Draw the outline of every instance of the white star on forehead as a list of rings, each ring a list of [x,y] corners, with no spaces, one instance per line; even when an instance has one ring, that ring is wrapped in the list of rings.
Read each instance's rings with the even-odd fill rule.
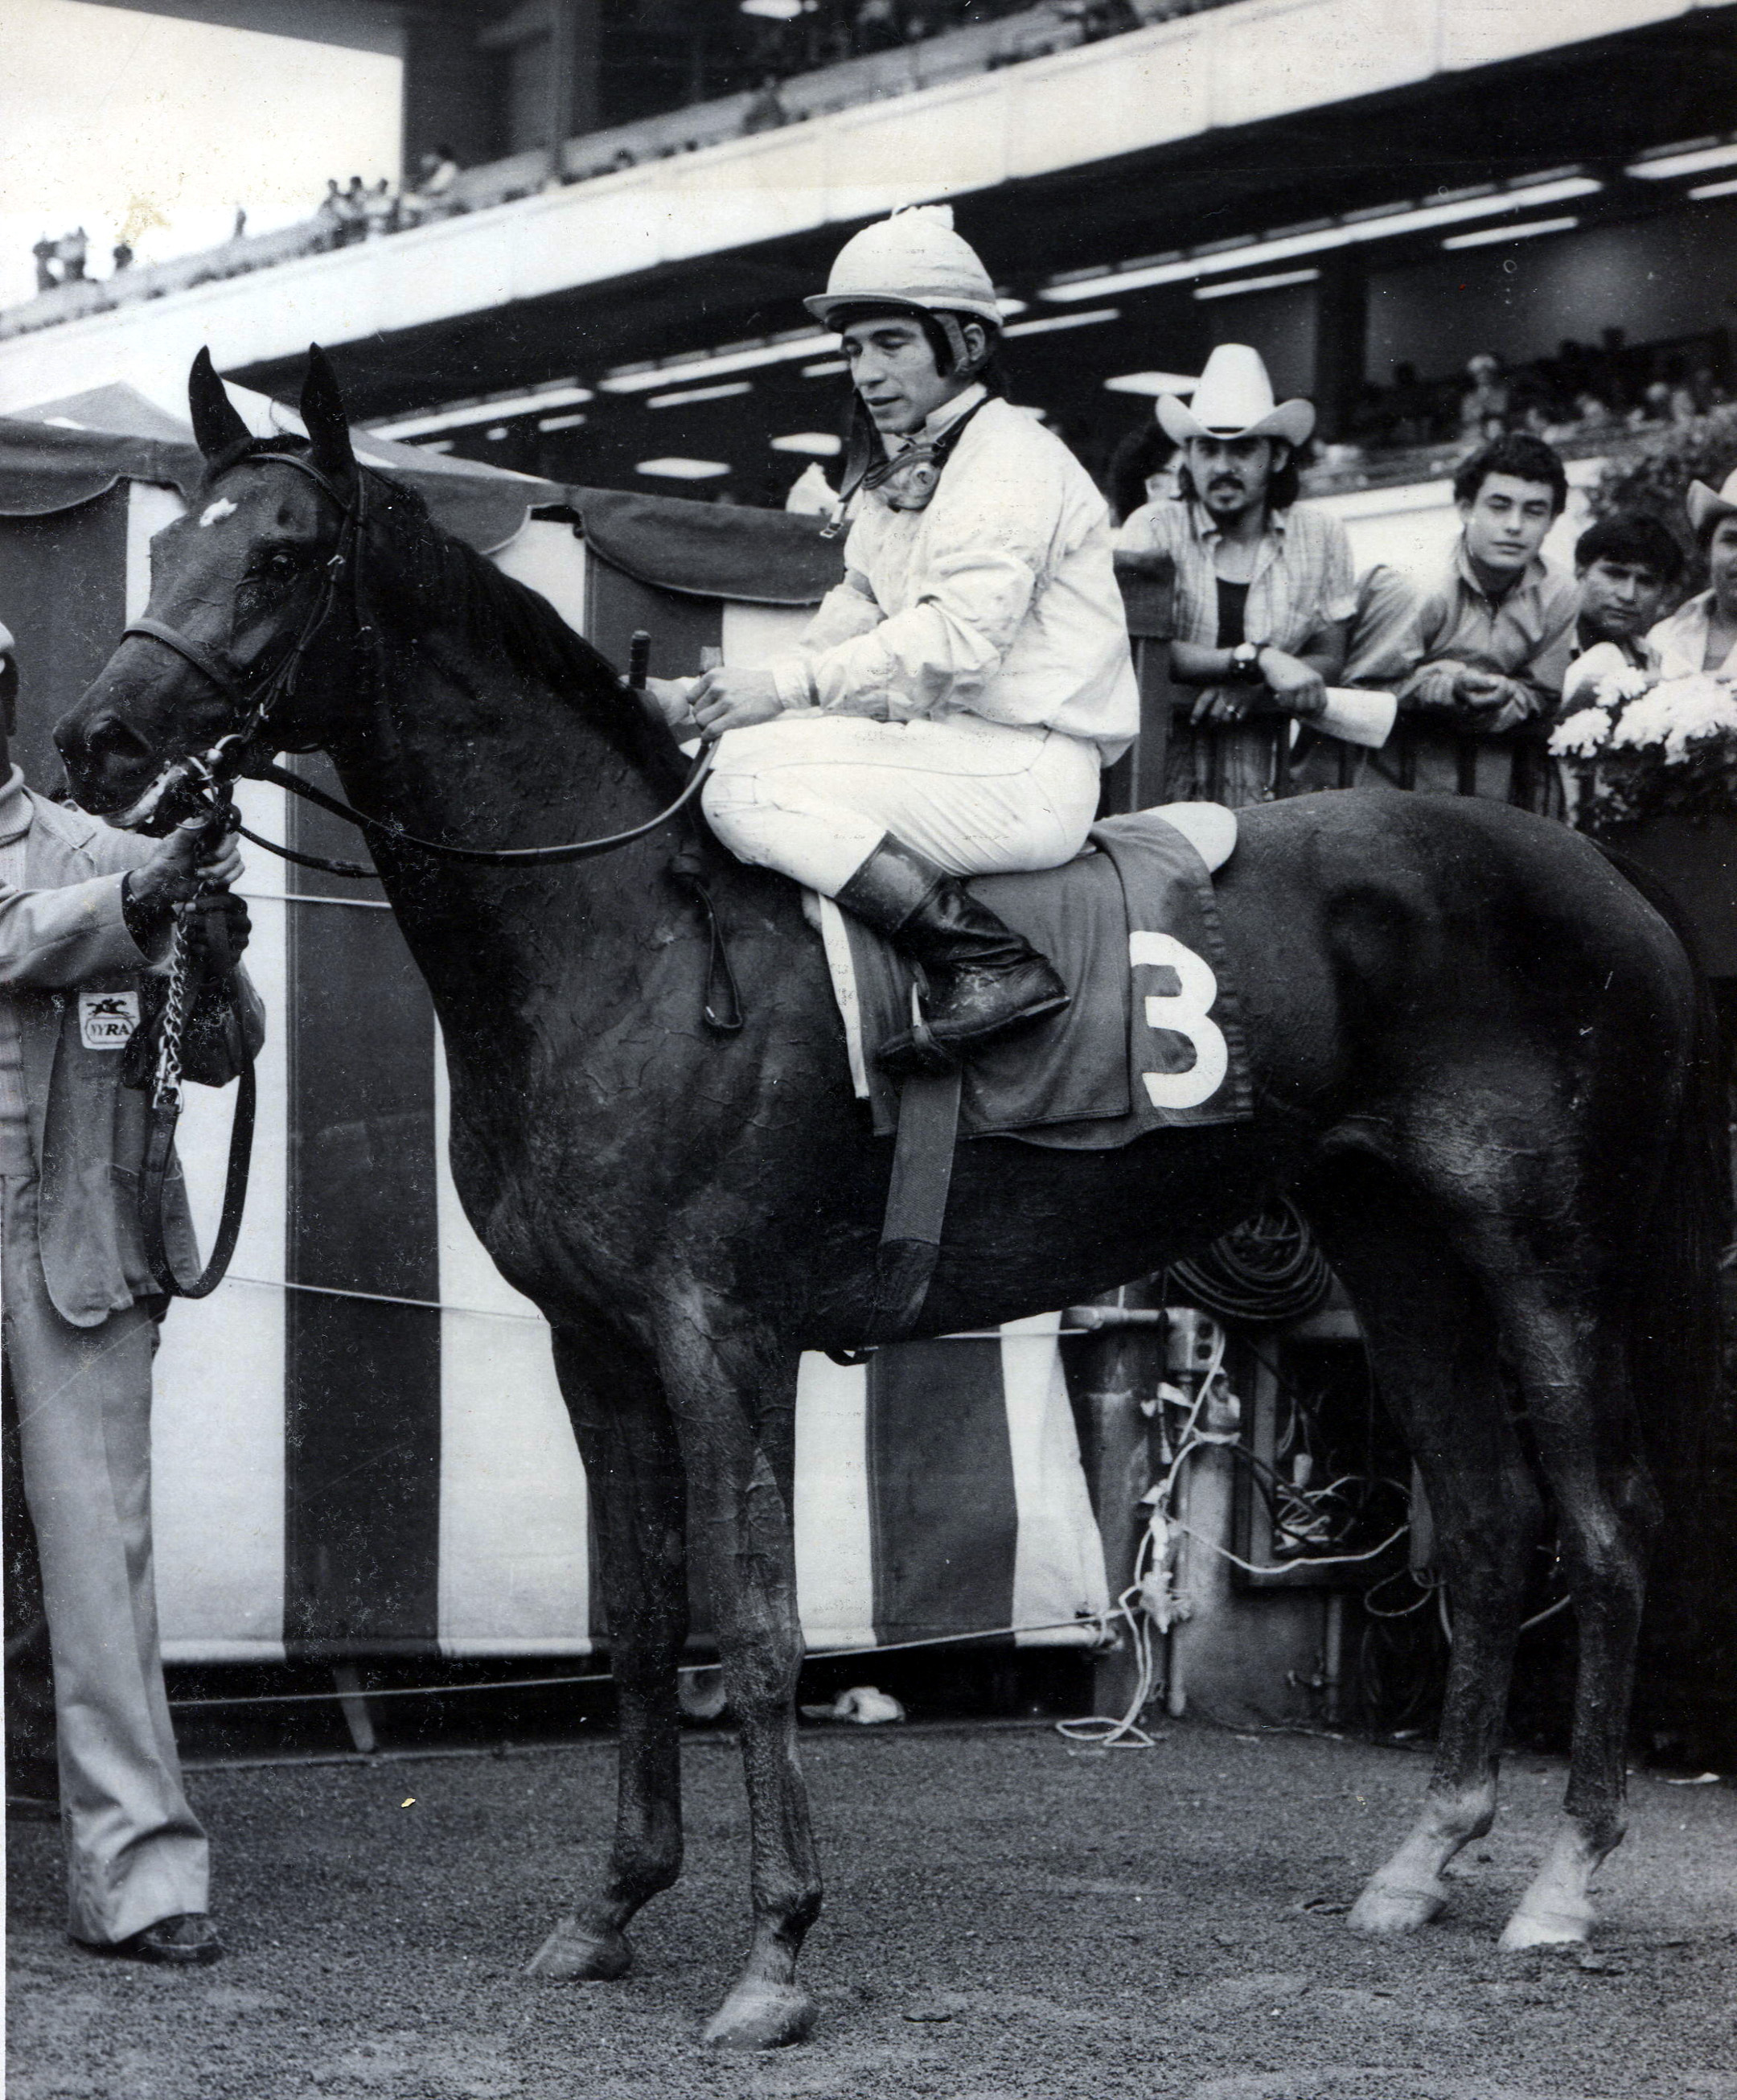
[[[235,502],[227,498],[220,497],[214,500],[205,508],[198,522],[201,528],[208,527],[226,517],[235,513],[238,507]]]

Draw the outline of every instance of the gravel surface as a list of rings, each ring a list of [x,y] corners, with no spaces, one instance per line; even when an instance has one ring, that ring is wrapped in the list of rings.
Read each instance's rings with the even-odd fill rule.
[[[1415,1939],[1371,1945],[1349,1935],[1338,1914],[1415,1806],[1428,1766],[1416,1753],[1321,1737],[1237,1734],[1182,1723],[1152,1750],[1078,1754],[1047,1730],[811,1732],[805,1749],[830,1889],[805,1965],[822,2018],[811,2042],[765,2058],[713,2058],[697,2046],[698,2027],[725,1990],[744,1943],[746,1862],[739,1767],[727,1740],[694,1736],[686,1746],[688,1874],[640,1919],[635,1974],[615,1985],[537,1985],[518,1972],[605,1845],[614,1775],[608,1745],[491,1758],[195,1772],[190,1791],[214,1839],[217,1912],[231,1952],[215,1970],[170,1973],[84,1956],[62,1939],[57,1832],[16,1823],[10,1829],[9,2100],[867,2100],[934,2094],[949,2100],[1737,2100],[1737,1791],[1637,1777],[1629,1839],[1604,1875],[1604,1922],[1591,1955],[1499,1957],[1495,1936],[1539,1855],[1564,1776],[1555,1760],[1511,1759],[1498,1829],[1466,1860],[1450,1913]]]

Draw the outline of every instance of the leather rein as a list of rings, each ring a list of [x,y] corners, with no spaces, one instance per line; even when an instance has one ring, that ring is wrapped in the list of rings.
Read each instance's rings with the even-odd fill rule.
[[[551,846],[487,849],[420,838],[316,788],[267,757],[271,710],[294,694],[306,654],[333,614],[346,575],[359,634],[370,634],[361,615],[358,582],[365,521],[366,470],[358,466],[353,500],[312,462],[293,452],[260,452],[236,461],[234,465],[285,465],[311,480],[336,506],[342,519],[337,547],[324,564],[318,597],[294,642],[266,672],[239,665],[226,651],[197,642],[167,623],[143,615],[128,623],[121,637],[152,640],[180,657],[224,695],[244,723],[202,755],[189,754],[168,767],[150,794],[146,816],[202,814],[214,834],[234,832],[286,861],[348,879],[374,879],[375,868],[282,846],[242,825],[233,800],[233,783],[243,774],[271,782],[358,827],[367,836],[444,860],[496,866],[559,865],[603,856],[645,837],[692,807],[712,767],[716,739],[706,738],[678,796],[655,816],[619,834]],[[165,1202],[174,1137],[183,1106],[182,1053],[192,986],[191,921],[200,900],[179,907],[170,951],[169,995],[158,1031],[151,1079],[148,1131],[139,1208],[147,1259],[159,1290],[170,1297],[202,1298],[214,1290],[227,1270],[239,1232],[249,1176],[257,1087],[234,962],[222,971],[231,1040],[240,1046],[240,1088],[231,1132],[221,1218],[210,1262],[192,1278],[179,1274],[167,1243]],[[722,1035],[737,1032],[742,1022],[739,995],[696,854],[678,854],[672,873],[692,891],[708,923],[711,944],[703,1012],[708,1025]],[[630,673],[621,682],[628,691],[642,691],[646,667],[644,639],[636,635]]]

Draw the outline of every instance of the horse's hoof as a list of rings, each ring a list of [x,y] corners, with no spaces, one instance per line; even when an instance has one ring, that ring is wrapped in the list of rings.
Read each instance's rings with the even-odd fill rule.
[[[625,1935],[615,1930],[598,1935],[585,1931],[574,1918],[562,1919],[527,1965],[526,1974],[545,1980],[565,1982],[617,1979],[626,1974],[633,1963],[633,1948]]]
[[[1415,1931],[1431,1922],[1440,1912],[1447,1901],[1447,1890],[1438,1882],[1406,1884],[1376,1877],[1364,1887],[1348,1914],[1347,1923],[1352,1930],[1370,1936],[1395,1936]]]
[[[708,2045],[722,2049],[764,2050],[787,2045],[805,2040],[814,2024],[817,2008],[800,1986],[749,1981],[737,1984],[704,2030],[703,2040]]]
[[[1576,1948],[1588,1943],[1594,1920],[1591,1913],[1541,1908],[1530,1910],[1522,1908],[1510,1918],[1498,1943],[1499,1952],[1520,1952],[1542,1948]]]

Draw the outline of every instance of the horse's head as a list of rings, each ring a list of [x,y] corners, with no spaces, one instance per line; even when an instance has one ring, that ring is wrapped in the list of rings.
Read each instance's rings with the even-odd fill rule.
[[[96,813],[139,811],[176,760],[208,751],[227,735],[245,734],[260,752],[328,746],[336,736],[356,642],[352,565],[361,482],[335,377],[317,346],[311,352],[300,404],[309,439],[253,439],[203,350],[191,368],[189,390],[193,430],[209,470],[190,510],[152,540],[152,593],[143,620],[128,633],[93,685],[55,727],[55,738],[79,802]],[[258,719],[262,697],[270,699],[266,719]]]

